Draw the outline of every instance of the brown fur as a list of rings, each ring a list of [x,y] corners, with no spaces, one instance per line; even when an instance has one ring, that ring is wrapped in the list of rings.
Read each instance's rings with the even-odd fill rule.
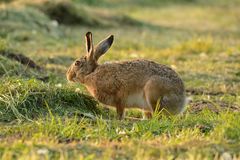
[[[99,65],[97,61],[100,56],[105,53],[107,49],[111,46],[113,40],[113,36],[109,37],[96,46],[96,48],[90,48],[94,46],[91,41],[92,37],[91,33],[87,33],[86,37],[87,43],[87,50],[93,53],[88,52],[86,56],[75,61],[70,67],[67,73],[68,80],[81,83],[85,85],[92,96],[104,104],[116,107],[119,119],[123,118],[125,108],[137,107],[145,110],[146,117],[151,117],[150,113],[154,111],[159,98],[160,100],[160,109],[165,108],[169,113],[174,114],[180,113],[184,106],[185,99],[184,86],[182,81],[177,74],[177,73],[167,66],[156,63],[152,61],[144,60],[138,60],[117,62]]]

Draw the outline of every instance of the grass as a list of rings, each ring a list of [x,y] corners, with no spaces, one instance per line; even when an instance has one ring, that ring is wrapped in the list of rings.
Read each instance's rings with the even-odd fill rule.
[[[100,112],[98,108],[96,108],[96,102],[91,98],[83,94],[75,92],[69,89],[69,87],[65,87],[60,84],[53,87],[51,85],[47,85],[34,79],[24,80],[20,79],[16,77],[17,78],[9,78],[3,81],[0,92],[1,116],[1,121],[6,122],[10,122],[14,120],[18,120],[20,121],[26,119],[31,121],[31,119],[43,116],[48,112],[52,114],[55,113],[61,115],[65,115],[77,113],[88,113],[95,114]],[[49,106],[52,106],[51,111]]]
[[[126,159],[229,159],[240,159],[240,89],[240,50],[239,9],[240,4],[239,0],[228,1],[224,0],[201,1],[195,0],[146,1],[140,0],[124,1],[114,0],[89,1],[83,0],[45,2],[41,0],[32,2],[27,0],[19,1],[3,2],[0,6],[0,51],[15,51],[29,57],[44,69],[40,70],[31,68],[5,56],[0,54],[0,159]],[[100,62],[141,58],[150,59],[160,63],[169,65],[180,74],[187,88],[187,94],[191,99],[183,115],[168,117],[156,114],[152,120],[138,120],[127,118],[122,121],[117,121],[115,110],[106,108],[95,101],[81,84],[71,84],[66,81],[65,72],[74,59],[85,53],[84,40],[84,33],[92,30],[95,44],[109,34],[115,34],[115,41],[110,51],[100,59]],[[58,20],[61,6],[67,10],[66,18],[73,18],[72,23]],[[141,111],[132,109],[127,111],[126,117],[142,118]]]
[[[158,119],[154,119],[147,121],[140,121],[133,123],[128,121],[120,122],[113,120],[107,122],[103,118],[98,118],[94,121],[87,119],[79,119],[75,117],[69,119],[56,116],[44,119],[39,119],[30,123],[25,123],[20,126],[18,125],[7,126],[2,129],[1,133],[7,143],[11,142],[11,145],[7,144],[2,144],[6,148],[2,150],[4,158],[9,152],[23,158],[32,156],[41,155],[39,150],[44,150],[44,156],[51,158],[55,156],[59,158],[75,158],[79,156],[88,157],[91,155],[91,159],[99,158],[106,159],[110,158],[123,159],[129,159],[133,158],[140,159],[143,155],[147,160],[149,157],[162,158],[170,157],[187,158],[209,158],[220,157],[222,153],[226,152],[234,156],[238,156],[239,140],[239,114],[233,113],[222,113],[218,115],[211,113],[208,111],[204,111],[196,115],[185,115],[182,117],[174,117],[170,118],[162,117],[160,124]],[[30,149],[35,154],[29,154],[23,153]],[[21,137],[20,142],[12,142],[17,137]],[[22,148],[19,152],[15,153],[20,145]]]

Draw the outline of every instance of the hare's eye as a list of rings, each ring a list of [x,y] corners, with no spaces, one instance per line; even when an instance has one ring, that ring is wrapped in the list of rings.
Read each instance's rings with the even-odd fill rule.
[[[75,63],[75,66],[80,66],[81,64],[81,63],[78,59]]]

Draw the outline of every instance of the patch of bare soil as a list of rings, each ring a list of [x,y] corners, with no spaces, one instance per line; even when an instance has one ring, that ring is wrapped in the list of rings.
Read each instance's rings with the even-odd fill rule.
[[[28,57],[20,53],[15,53],[12,51],[6,50],[2,50],[1,52],[0,50],[0,55],[4,56],[12,60],[18,61],[18,62],[31,68],[38,69],[36,70],[40,70],[43,69],[32,60]]]
[[[186,89],[186,93],[189,95],[208,95],[215,96],[227,94],[234,96],[238,96],[237,95],[236,93],[225,93],[220,91],[216,91],[214,92],[201,89],[194,89],[188,88],[190,89]]]
[[[189,111],[192,113],[196,113],[201,111],[205,109],[208,109],[213,112],[218,113],[222,111],[223,111],[240,112],[240,106],[236,104],[231,104],[221,101],[214,102],[210,101],[202,100],[197,100],[199,101],[194,101],[189,103],[190,106]]]

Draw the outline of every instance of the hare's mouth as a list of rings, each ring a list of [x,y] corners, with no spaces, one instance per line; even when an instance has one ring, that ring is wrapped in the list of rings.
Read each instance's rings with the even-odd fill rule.
[[[77,82],[78,79],[75,77],[73,78],[72,79],[73,82]]]

